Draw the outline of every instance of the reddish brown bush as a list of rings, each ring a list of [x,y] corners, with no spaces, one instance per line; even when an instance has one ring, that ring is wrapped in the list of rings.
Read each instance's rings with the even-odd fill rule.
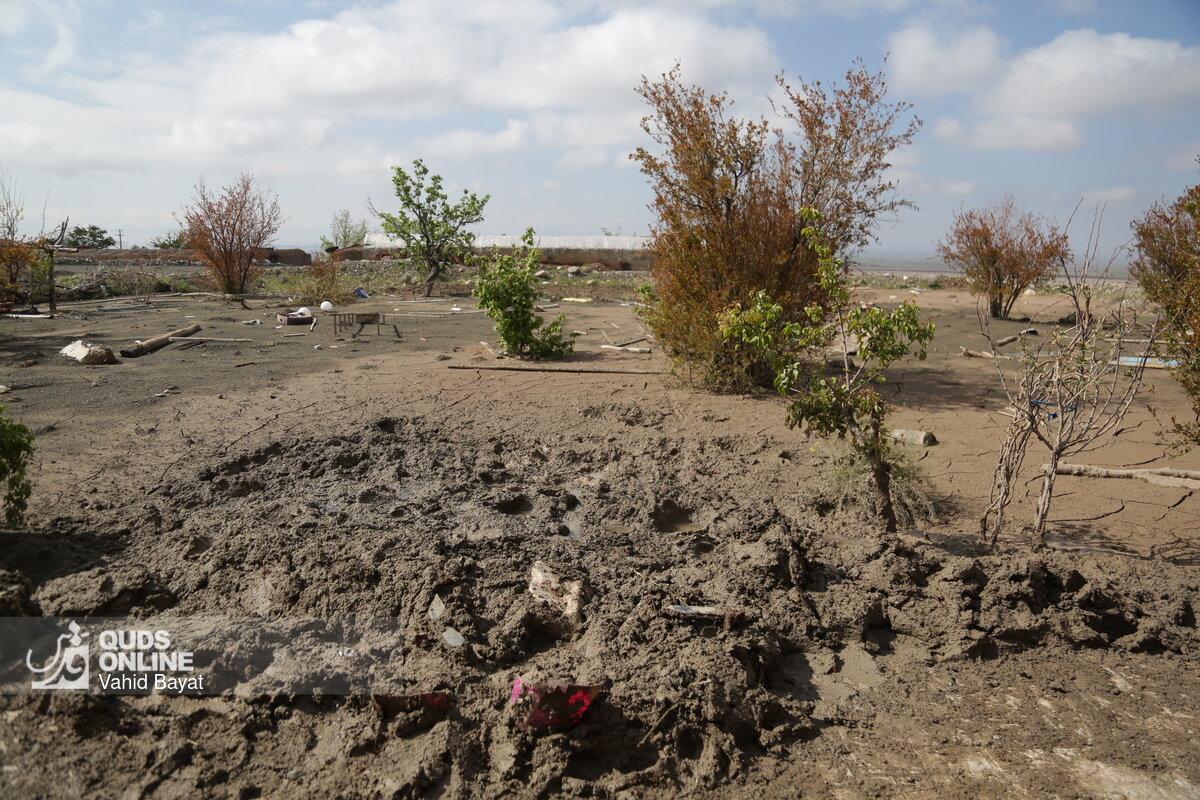
[[[780,77],[790,102],[784,113],[796,123],[800,146],[793,145],[765,121],[732,117],[729,97],[682,84],[678,66],[655,82],[644,77],[638,91],[651,110],[642,127],[660,147],[654,152],[640,147],[633,155],[654,190],[650,249],[654,255],[654,290],[645,315],[659,341],[677,364],[687,365],[689,376],[715,389],[740,389],[752,383],[769,385],[773,375],[750,349],[720,336],[718,315],[732,305],[745,302],[763,289],[783,308],[782,323],[799,319],[805,307],[822,295],[816,272],[817,258],[806,245],[800,208],[813,205],[820,213],[829,244],[837,255],[850,254],[870,239],[879,216],[907,204],[895,198],[892,184],[881,179],[888,153],[909,141],[919,123],[915,120],[904,133],[893,133],[894,122],[907,106],[884,103],[885,82],[857,65],[847,73],[847,86],[826,93],[819,84],[803,84],[795,91]]]
[[[284,222],[275,193],[257,188],[252,174],[243,172],[235,183],[222,189],[219,194],[212,194],[202,178],[197,184],[191,204],[184,208],[181,224],[189,247],[193,249],[207,267],[220,291],[231,293],[244,293],[257,272],[253,257],[254,249],[268,246]]]
[[[1192,399],[1195,422],[1187,423],[1176,420],[1177,432],[1192,444],[1200,444],[1200,184],[1190,188],[1168,206],[1156,202],[1142,218],[1133,222],[1134,238],[1134,258],[1129,271],[1152,302],[1162,308],[1166,316],[1166,341],[1174,359],[1180,363],[1173,373]]]
[[[1071,255],[1066,234],[1033,213],[1020,211],[1012,198],[1007,196],[982,208],[956,213],[950,230],[945,239],[937,243],[937,253],[947,265],[965,275],[971,292],[987,297],[991,318],[1007,318],[1017,299],[1026,288],[1043,283],[1052,276]]]

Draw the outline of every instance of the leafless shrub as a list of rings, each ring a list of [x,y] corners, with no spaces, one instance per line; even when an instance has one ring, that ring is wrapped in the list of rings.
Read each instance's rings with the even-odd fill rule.
[[[1046,337],[1024,338],[1015,374],[1006,374],[1002,360],[995,360],[999,377],[1014,414],[998,454],[989,501],[980,519],[980,534],[991,547],[995,547],[1029,445],[1036,440],[1047,450],[1047,461],[1042,467],[1041,491],[1030,531],[1034,548],[1045,546],[1046,526],[1060,461],[1086,451],[1120,424],[1141,386],[1146,363],[1159,332],[1158,322],[1125,300],[1105,309],[1092,304],[1098,287],[1108,275],[1116,254],[1097,270],[1096,239],[1102,214],[1096,213],[1085,254],[1079,262],[1060,261],[1062,292],[1072,310],[1069,323],[1056,325]],[[995,355],[997,346],[988,326],[991,315],[986,298],[980,304],[978,319]]]

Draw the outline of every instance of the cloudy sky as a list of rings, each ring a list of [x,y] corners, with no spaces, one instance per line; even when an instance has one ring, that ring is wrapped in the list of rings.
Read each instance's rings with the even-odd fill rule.
[[[32,233],[43,216],[122,231],[126,247],[167,231],[199,176],[221,186],[246,168],[277,192],[289,218],[278,243],[313,248],[333,212],[344,207],[363,217],[368,196],[383,210],[393,207],[390,167],[421,157],[452,186],[493,195],[479,233],[518,233],[528,225],[547,235],[647,232],[650,191],[627,153],[647,141],[638,124],[644,110],[633,89],[642,74],[657,76],[679,61],[686,81],[729,92],[743,114],[769,114],[774,74],[837,81],[857,55],[873,68],[886,63],[893,99],[907,100],[925,124],[914,145],[892,159],[905,193],[921,207],[880,230],[873,256],[926,257],[958,208],[976,206],[1009,192],[1024,206],[1064,223],[1076,203],[1106,204],[1104,247],[1126,241],[1129,221],[1158,198],[1173,198],[1200,179],[1200,3],[1195,0],[828,0],[478,0],[389,2],[233,0],[0,0],[0,166],[23,191]],[[1080,247],[1087,226],[1076,221]]]

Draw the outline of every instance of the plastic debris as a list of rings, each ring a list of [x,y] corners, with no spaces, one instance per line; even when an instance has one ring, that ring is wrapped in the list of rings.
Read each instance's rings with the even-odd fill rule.
[[[514,718],[518,725],[542,732],[550,732],[568,730],[579,724],[588,710],[599,697],[603,689],[601,685],[578,685],[559,680],[543,679],[536,675],[523,675],[515,678],[510,698]]]
[[[447,627],[442,634],[442,638],[446,644],[452,647],[462,647],[465,643],[465,638],[455,628]]]
[[[446,613],[446,607],[439,595],[435,595],[433,600],[430,605],[428,613],[431,620],[437,620]]]
[[[329,301],[323,301],[320,305],[321,311],[326,312],[333,312],[334,308],[333,304]]]

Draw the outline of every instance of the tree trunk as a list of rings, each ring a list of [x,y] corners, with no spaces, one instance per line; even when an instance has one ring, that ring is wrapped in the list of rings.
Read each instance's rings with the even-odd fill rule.
[[[423,297],[430,297],[436,281],[441,273],[441,264],[433,260],[427,260],[427,276],[423,286]]]
[[[1043,484],[1033,526],[1033,536],[1032,545],[1037,551],[1045,547],[1045,528],[1053,493],[1059,459],[1059,452],[1051,451],[1043,479]]]
[[[56,313],[55,280],[55,252],[52,248],[48,254],[49,259],[48,270],[48,305],[50,313]]]
[[[885,524],[885,530],[890,533],[894,533],[897,529],[897,522],[890,491],[890,466],[876,454],[867,455],[868,462],[871,469],[873,481],[875,485],[876,501],[878,512]]]
[[[989,299],[989,304],[990,316],[995,319],[1003,319],[1003,298],[998,294],[992,294]]]

